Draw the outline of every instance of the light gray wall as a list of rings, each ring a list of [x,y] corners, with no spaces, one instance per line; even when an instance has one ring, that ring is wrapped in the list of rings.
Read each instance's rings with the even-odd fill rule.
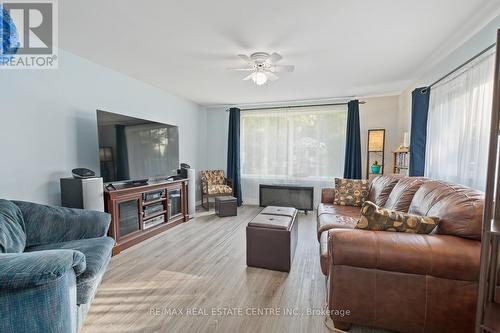
[[[500,15],[498,15],[481,29],[466,41],[460,45],[445,58],[429,69],[423,72],[412,86],[408,87],[400,96],[400,122],[399,126],[402,131],[409,131],[411,119],[411,93],[415,88],[429,85],[436,81],[479,53],[486,48],[496,42],[496,32],[500,27]]]
[[[227,164],[227,146],[228,136],[229,114],[224,107],[219,108],[211,108],[207,109],[207,144],[206,169],[221,169],[226,170]]]
[[[1,104],[0,139],[0,149],[2,156],[0,163],[0,198],[18,199],[50,204],[60,204],[59,178],[70,176],[71,169],[78,167],[86,167],[99,172],[96,114],[96,109],[100,109],[179,126],[180,136],[180,161],[190,164],[197,169],[202,167],[205,155],[206,117],[204,108],[198,105],[67,52],[60,50],[59,70],[1,70],[0,93]]]
[[[452,71],[469,59],[473,57],[486,48],[496,42],[496,35],[497,29],[500,29],[500,15],[498,15],[475,34],[461,45],[460,45],[444,59],[431,68],[420,76],[416,83],[416,86],[426,86],[431,84],[443,76]]]
[[[384,97],[362,98],[367,103],[360,105],[360,126],[361,136],[362,170],[363,178],[367,178],[366,172],[367,170],[367,153],[368,129],[385,129],[384,170],[384,174],[393,174],[393,151],[396,150],[403,141],[403,136],[398,126],[399,118],[399,96],[386,96]]]

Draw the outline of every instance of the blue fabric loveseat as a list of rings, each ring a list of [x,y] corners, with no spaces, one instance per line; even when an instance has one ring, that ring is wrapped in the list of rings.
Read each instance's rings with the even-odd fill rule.
[[[41,332],[46,333],[70,333],[79,331],[94,295],[110,260],[114,240],[106,236],[110,222],[109,214],[99,212],[48,206],[28,202],[0,200],[0,332],[7,333]]]

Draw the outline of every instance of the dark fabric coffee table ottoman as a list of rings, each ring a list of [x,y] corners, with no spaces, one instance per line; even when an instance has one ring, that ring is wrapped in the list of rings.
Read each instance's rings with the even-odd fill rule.
[[[284,207],[268,206],[251,221],[247,224],[246,232],[247,266],[263,268],[273,270],[289,272],[295,252],[298,236],[298,228],[297,209],[288,207]]]
[[[215,198],[215,212],[219,217],[236,216],[237,216],[237,200],[235,197],[229,196],[221,196]]]

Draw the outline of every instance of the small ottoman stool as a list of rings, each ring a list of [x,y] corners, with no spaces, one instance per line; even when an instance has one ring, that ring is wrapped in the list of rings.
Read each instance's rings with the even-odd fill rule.
[[[247,266],[256,267],[280,271],[289,272],[295,252],[298,236],[297,208],[268,206],[251,221],[247,224],[246,232]]]
[[[215,213],[220,217],[237,216],[237,200],[235,197],[229,196],[222,196],[220,197],[216,197],[215,200]]]

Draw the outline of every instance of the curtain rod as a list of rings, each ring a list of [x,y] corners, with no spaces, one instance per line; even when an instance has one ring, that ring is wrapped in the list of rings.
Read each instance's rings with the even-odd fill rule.
[[[430,88],[434,86],[448,77],[458,70],[462,68],[470,63],[496,46],[496,43],[493,43],[493,44],[489,46],[471,58],[448,73],[431,84],[429,87]]]
[[[239,109],[242,111],[263,110],[279,109],[307,107],[331,106],[348,105],[347,101],[342,103],[338,103],[318,104],[298,105],[294,106],[294,105],[285,106],[267,107],[244,108]],[[359,104],[366,104],[366,101],[360,101]],[[229,112],[229,108],[225,110]]]

